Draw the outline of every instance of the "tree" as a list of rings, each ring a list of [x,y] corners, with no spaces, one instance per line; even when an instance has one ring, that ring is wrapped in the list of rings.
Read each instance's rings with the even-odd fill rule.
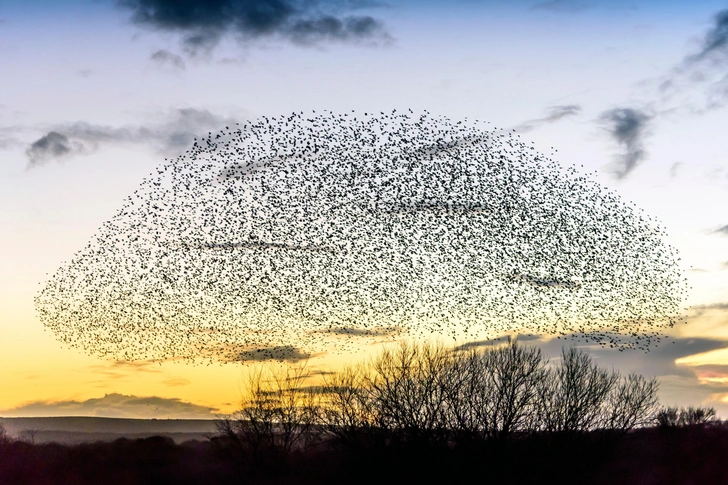
[[[705,425],[716,421],[716,410],[711,407],[697,407],[689,406],[688,408],[668,407],[664,407],[657,412],[654,420],[657,425],[662,428],[668,428]]]
[[[364,386],[374,422],[381,430],[388,431],[394,437],[407,441],[441,441],[446,428],[445,409],[445,371],[450,360],[449,352],[442,345],[414,344],[403,343],[395,349],[384,349],[378,357],[372,361],[369,370],[364,379]]]
[[[42,429],[36,428],[31,428],[33,429],[27,429],[23,430],[20,434],[21,438],[31,444],[35,444],[36,437],[38,433],[42,431]]]
[[[263,367],[254,368],[248,375],[241,409],[235,413],[233,420],[222,421],[219,430],[232,439],[252,455],[254,460],[259,460],[263,453],[274,453],[286,457],[294,449],[308,445],[318,434],[315,429],[319,420],[318,394],[314,389],[303,386],[309,375],[306,364],[279,370]]]
[[[373,424],[371,409],[364,382],[364,370],[360,367],[347,367],[342,371],[325,377],[324,394],[326,399],[322,408],[322,413],[327,431],[342,443],[349,446],[357,446],[366,437],[373,428]]]
[[[530,427],[535,417],[537,388],[546,375],[545,362],[540,350],[535,347],[522,347],[514,338],[507,346],[493,349],[483,354],[484,366],[483,378],[490,393],[490,400],[486,404],[488,435],[497,438],[505,438],[515,431]]]
[[[678,426],[679,422],[679,411],[677,407],[664,407],[656,414],[655,419],[656,424],[661,428],[669,428]]]
[[[545,431],[567,433],[595,429],[600,423],[604,405],[619,379],[617,372],[599,368],[592,360],[588,352],[572,348],[562,350],[562,359],[559,365],[546,374],[538,389],[538,408],[539,428]]]
[[[687,408],[682,408],[680,412],[678,421],[683,426],[696,426],[709,424],[716,420],[716,410],[711,407],[696,407],[690,406]]]
[[[446,397],[451,426],[459,431],[461,435],[483,438],[505,438],[515,431],[528,429],[534,420],[538,384],[543,380],[546,373],[544,360],[540,350],[535,347],[523,347],[514,339],[505,346],[481,351],[471,350],[454,357],[447,371]]]
[[[621,378],[608,397],[605,413],[606,420],[603,424],[604,428],[626,432],[636,427],[648,425],[654,422],[657,411],[658,402],[657,393],[659,385],[655,378],[649,379],[633,373]]]

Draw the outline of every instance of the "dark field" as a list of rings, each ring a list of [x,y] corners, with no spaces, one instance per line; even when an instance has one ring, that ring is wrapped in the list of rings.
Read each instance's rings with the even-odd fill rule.
[[[93,417],[82,417],[44,417],[0,418],[0,423],[9,435],[24,441],[32,442],[36,444],[55,443],[71,445],[105,441],[110,442],[121,438],[134,439],[161,436],[172,438],[176,443],[195,440],[204,440],[216,432],[215,420],[171,419],[136,419]]]
[[[344,446],[334,440],[323,441],[304,452],[295,451],[284,457],[273,452],[259,453],[256,457],[238,447],[234,442],[221,437],[177,444],[169,437],[154,437],[131,440],[122,438],[115,441],[73,445],[35,444],[19,441],[7,442],[0,446],[0,484],[21,484],[224,484],[241,483],[264,484],[415,483],[523,483],[680,484],[728,483],[728,427],[722,423],[705,426],[638,429],[626,434],[594,432],[569,435],[546,434],[505,440],[464,444],[451,442],[443,445],[383,442]]]

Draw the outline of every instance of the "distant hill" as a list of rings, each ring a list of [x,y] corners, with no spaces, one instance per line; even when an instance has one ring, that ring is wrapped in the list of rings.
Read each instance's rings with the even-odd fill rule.
[[[135,419],[92,417],[36,417],[6,418],[0,417],[0,422],[12,437],[37,443],[55,442],[65,444],[90,443],[100,441],[112,441],[122,437],[131,439],[155,436],[168,436],[178,443],[191,440],[203,440],[216,431],[216,420],[190,419]]]

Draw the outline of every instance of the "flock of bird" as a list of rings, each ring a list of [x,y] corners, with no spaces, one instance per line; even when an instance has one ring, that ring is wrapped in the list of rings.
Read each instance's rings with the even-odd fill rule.
[[[261,119],[231,126],[196,141],[191,149],[176,159],[165,160],[71,261],[62,265],[35,298],[40,321],[62,342],[95,355],[128,360],[190,360],[227,361],[279,359],[316,352],[345,352],[370,342],[406,334],[413,338],[439,336],[463,340],[520,332],[575,338],[619,349],[649,349],[662,340],[666,329],[681,321],[681,306],[687,287],[675,250],[663,242],[664,230],[645,215],[574,168],[565,168],[521,141],[516,133],[486,127],[487,123],[403,112],[355,114],[326,112]]]

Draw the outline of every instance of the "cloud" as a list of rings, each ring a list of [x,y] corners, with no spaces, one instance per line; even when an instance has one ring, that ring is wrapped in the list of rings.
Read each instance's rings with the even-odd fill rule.
[[[695,52],[686,56],[662,78],[659,88],[660,93],[668,100],[679,95],[683,97],[679,102],[692,114],[701,114],[705,111],[723,107],[728,99],[728,69],[726,68],[728,59],[728,8],[716,13],[713,17],[712,25],[704,35],[699,49]],[[695,85],[707,86],[703,89],[696,91]],[[705,99],[698,100],[694,99],[696,93]]]
[[[728,340],[709,338],[670,337],[652,348],[649,353],[628,350],[621,352],[616,352],[609,348],[602,348],[595,344],[585,345],[582,339],[575,343],[573,337],[579,338],[573,335],[535,343],[543,350],[544,354],[552,358],[559,358],[562,347],[573,345],[586,349],[595,359],[601,365],[614,368],[624,373],[635,372],[647,376],[655,376],[659,378],[670,376],[695,379],[695,372],[687,366],[676,364],[676,360],[690,356],[720,349],[728,348]],[[696,387],[698,382],[694,379],[693,383]]]
[[[322,333],[326,333],[338,335],[355,336],[390,336],[397,335],[403,332],[404,330],[400,328],[380,328],[372,329],[348,327],[336,327],[320,332]]]
[[[90,416],[120,418],[163,418],[186,419],[206,419],[214,418],[217,409],[182,401],[176,398],[142,397],[113,393],[100,398],[93,398],[82,401],[71,400],[65,401],[39,401],[27,403],[18,407],[0,412],[4,417],[43,416]]]
[[[170,0],[118,0],[117,5],[132,12],[131,19],[134,24],[154,30],[182,34],[182,44],[186,53],[192,56],[212,51],[225,36],[234,35],[244,43],[263,38],[281,38],[297,44],[316,44],[326,41],[346,42],[377,41],[387,41],[391,40],[380,21],[368,15],[345,15],[346,11],[380,6],[375,2],[330,2],[319,0],[311,0],[300,2],[293,0],[220,0],[212,1],[190,0],[186,1]]]
[[[13,137],[5,135],[4,134],[0,132],[0,149],[5,149],[21,144],[18,140]]]
[[[235,360],[245,362],[252,361],[257,362],[270,361],[274,360],[279,361],[284,361],[292,363],[307,360],[314,355],[302,352],[301,349],[290,346],[273,346],[247,350],[238,354]]]
[[[681,169],[681,168],[684,164],[681,162],[676,162],[671,165],[669,173],[670,173],[670,177],[672,178],[676,177],[679,173]]]
[[[90,366],[91,371],[95,374],[103,376],[103,381],[93,381],[88,383],[106,383],[110,380],[127,382],[132,381],[138,378],[139,373],[157,373],[161,372],[158,363],[139,361],[129,362],[131,361],[114,361],[112,362],[106,362]]]
[[[696,355],[728,348],[728,340],[709,338],[672,338],[652,348],[649,354],[637,351],[614,352],[614,350],[593,345],[584,344],[582,340],[576,343],[572,340],[573,334],[559,339],[542,336],[518,336],[519,341],[527,345],[535,345],[541,349],[545,357],[555,362],[560,358],[562,348],[575,345],[580,349],[587,350],[597,364],[608,369],[614,368],[624,375],[633,372],[649,377],[656,377],[660,384],[659,396],[662,403],[668,405],[701,405],[715,406],[724,417],[728,417],[728,407],[724,400],[728,393],[728,366],[712,364],[705,365],[688,365],[675,362]],[[454,350],[468,350],[474,347],[484,347],[502,344],[508,337],[470,342],[455,348]],[[728,308],[728,303],[714,305]]]
[[[570,105],[561,105],[548,107],[546,116],[526,121],[516,127],[515,130],[522,133],[530,131],[544,124],[556,122],[566,117],[577,115],[581,112],[581,105],[572,104]]]
[[[711,232],[716,234],[727,235],[728,237],[728,225],[725,225]]]
[[[728,56],[728,9],[720,11],[714,15],[714,23],[710,30],[705,34],[700,51],[686,58],[686,62],[700,62],[712,56],[718,56],[722,58]]]
[[[500,345],[506,342],[509,342],[512,337],[509,334],[495,338],[468,342],[451,348],[453,352],[458,352],[485,347],[490,347]],[[516,337],[518,341],[522,344],[533,341],[540,341],[542,336],[526,334],[522,335],[518,334]]]
[[[587,4],[576,0],[552,0],[538,3],[532,6],[532,10],[543,10],[562,13],[575,13],[583,11],[591,6]]]
[[[56,131],[51,131],[46,134],[31,144],[26,150],[26,155],[29,161],[29,166],[38,166],[46,164],[48,161],[63,158],[75,154],[87,152],[87,147],[83,145],[80,141],[70,139],[65,135]]]
[[[128,125],[119,127],[81,122],[59,125],[30,145],[25,152],[31,167],[44,165],[51,161],[70,157],[75,155],[92,153],[102,145],[117,144],[129,144],[146,145],[167,156],[175,156],[189,147],[195,138],[207,133],[215,131],[235,123],[234,119],[214,114],[206,109],[183,108],[170,111],[159,122],[146,125]]]
[[[715,311],[713,310],[722,311],[728,311],[728,302],[720,302],[716,303],[699,305],[694,305],[689,308],[694,317],[697,317],[702,315],[709,311]]]
[[[581,285],[577,282],[562,278],[554,277],[542,277],[525,274],[514,274],[506,277],[506,281],[526,284],[536,288],[553,288],[574,289],[578,289]]]
[[[159,67],[166,68],[170,68],[174,70],[184,70],[186,67],[185,63],[181,56],[172,53],[166,50],[159,50],[150,55],[150,60],[154,61]]]
[[[383,32],[380,22],[369,16],[348,17],[342,20],[332,16],[327,16],[311,20],[300,20],[291,25],[290,36],[295,43],[305,45],[319,43],[326,40],[349,41],[355,41],[361,39],[372,39],[380,36]]]
[[[180,378],[171,378],[173,379],[169,379],[162,381],[162,384],[169,387],[176,387],[190,385],[191,383],[188,379]]]
[[[643,140],[648,132],[648,125],[653,117],[642,110],[634,108],[616,108],[602,112],[599,119],[604,125],[610,135],[624,150],[612,167],[614,175],[619,179],[625,179],[646,157]]]

